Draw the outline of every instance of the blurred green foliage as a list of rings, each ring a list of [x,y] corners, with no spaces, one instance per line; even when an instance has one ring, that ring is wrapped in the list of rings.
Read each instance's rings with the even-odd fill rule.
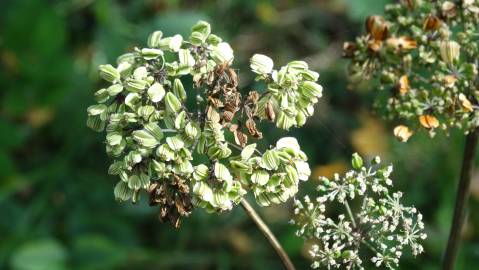
[[[456,133],[430,140],[425,133],[414,137],[409,144],[396,143],[391,132],[393,123],[386,124],[371,113],[371,95],[366,84],[348,89],[345,68],[347,62],[341,59],[342,42],[353,38],[361,29],[367,14],[380,13],[387,0],[284,0],[276,1],[230,0],[205,1],[155,0],[138,1],[128,0],[7,0],[0,3],[0,269],[28,270],[95,269],[277,269],[281,267],[275,255],[252,223],[239,208],[222,215],[209,215],[199,211],[186,220],[179,232],[156,220],[157,209],[149,208],[144,201],[139,206],[119,205],[114,200],[112,190],[115,180],[106,174],[108,165],[102,135],[91,132],[85,125],[87,105],[93,103],[93,92],[101,86],[96,69],[99,64],[113,62],[116,56],[138,44],[144,43],[149,32],[160,28],[168,35],[188,32],[190,26],[200,18],[211,22],[214,30],[230,41],[236,53],[236,65],[243,87],[255,88],[254,79],[243,73],[252,54],[265,53],[272,56],[276,63],[283,64],[292,59],[305,59],[313,69],[320,72],[325,95],[318,106],[316,114],[304,128],[291,130],[289,134],[297,137],[310,158],[315,177],[346,169],[351,152],[357,151],[366,156],[381,154],[387,161],[395,163],[394,184],[404,191],[407,202],[416,206],[424,213],[429,237],[426,244],[426,254],[416,259],[406,257],[401,269],[438,269],[448,233],[463,146],[463,135]],[[261,209],[261,213],[273,229],[299,269],[308,269],[309,262],[301,240],[293,235],[294,228],[286,223],[290,217],[291,204]],[[471,210],[457,269],[475,269],[479,254],[479,217]],[[471,209],[479,208],[479,173],[474,181]],[[273,142],[286,133],[264,126],[265,137]],[[301,193],[314,193],[315,180],[303,185]]]

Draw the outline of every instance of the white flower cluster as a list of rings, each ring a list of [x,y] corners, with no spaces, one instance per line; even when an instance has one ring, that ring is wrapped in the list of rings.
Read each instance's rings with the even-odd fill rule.
[[[364,167],[361,157],[355,154],[352,161],[354,170],[348,172],[342,177],[336,174],[332,180],[322,177],[318,187],[319,197],[312,201],[307,195],[303,200],[295,200],[294,218],[290,221],[298,227],[297,235],[315,242],[310,251],[313,261],[312,268],[326,267],[328,269],[364,269],[364,262],[369,261],[377,267],[385,267],[389,269],[398,269],[399,261],[406,247],[409,247],[414,257],[424,251],[421,241],[426,238],[422,216],[415,207],[407,207],[401,204],[402,192],[391,193],[392,182],[389,177],[392,171],[392,166],[380,167],[379,156],[371,162],[371,167]],[[335,205],[343,207],[345,211],[336,217],[324,214]],[[366,261],[363,256],[370,256]]]

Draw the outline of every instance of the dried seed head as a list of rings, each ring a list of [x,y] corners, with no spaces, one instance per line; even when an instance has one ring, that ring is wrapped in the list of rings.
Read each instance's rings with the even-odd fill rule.
[[[471,112],[473,111],[473,107],[472,104],[463,93],[460,93],[458,97],[459,100],[461,105],[462,109],[467,112]]]
[[[438,127],[439,127],[439,122],[437,118],[431,115],[422,115],[419,117],[419,121],[422,126],[428,129],[434,129]]]
[[[429,15],[426,19],[423,26],[423,29],[427,31],[433,31],[438,30],[441,26],[442,22],[437,16],[433,15]]]
[[[368,32],[373,40],[381,41],[386,39],[388,34],[388,27],[387,23],[383,17],[381,16],[375,15],[367,18],[366,23],[366,28]]]
[[[400,125],[394,128],[394,135],[402,142],[407,142],[409,138],[413,135],[413,133],[407,126],[403,125]]]
[[[387,45],[391,48],[398,51],[407,50],[411,50],[417,48],[417,42],[413,39],[407,36],[403,36],[399,37],[392,37],[387,40]]]
[[[398,87],[399,93],[402,95],[404,95],[408,93],[410,89],[409,79],[408,79],[407,75],[404,75],[400,77]]]
[[[276,117],[271,101],[269,101],[266,103],[265,112],[266,116],[270,121],[274,121]]]
[[[443,15],[448,18],[451,18],[456,16],[457,14],[457,9],[456,5],[452,2],[448,1],[445,1],[442,5],[441,7]]]
[[[246,126],[250,135],[257,139],[263,138],[262,137],[262,133],[258,131],[256,127],[256,123],[252,119],[248,119],[246,122]]]
[[[450,88],[454,87],[457,80],[457,77],[453,75],[447,75],[445,76],[444,77],[444,82],[446,87]]]
[[[343,47],[343,57],[344,57],[348,58],[353,56],[357,49],[357,44],[352,42],[344,42]]]
[[[440,51],[441,57],[443,61],[449,64],[453,64],[457,61],[459,60],[461,46],[455,41],[442,41],[440,45]]]

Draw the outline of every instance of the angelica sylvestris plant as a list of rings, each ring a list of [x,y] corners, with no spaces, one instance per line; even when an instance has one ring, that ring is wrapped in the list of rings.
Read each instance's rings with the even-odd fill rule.
[[[260,93],[253,91],[243,93],[239,91],[237,74],[231,66],[234,58],[232,47],[218,36],[211,33],[210,24],[200,21],[192,27],[190,38],[184,39],[180,34],[164,38],[160,30],[149,35],[147,48],[138,48],[119,57],[115,65],[103,65],[99,67],[101,77],[110,84],[94,93],[98,104],[89,107],[87,125],[95,131],[106,131],[106,152],[113,160],[108,173],[119,176],[119,180],[114,189],[116,200],[137,202],[141,193],[148,194],[151,205],[160,207],[160,220],[170,222],[175,228],[180,226],[181,217],[188,217],[194,208],[203,208],[210,212],[220,212],[230,210],[239,203],[248,191],[253,193],[257,203],[263,206],[281,203],[296,195],[300,181],[308,179],[310,172],[305,155],[294,138],[281,138],[274,146],[260,153],[253,141],[263,138],[257,127],[258,121],[273,121],[281,130],[302,126],[314,110],[313,106],[322,95],[322,87],[316,83],[320,74],[308,69],[307,62],[293,61],[276,70],[271,59],[264,55],[256,54],[251,59],[251,68],[257,79],[265,84],[266,91]]]
[[[478,73],[477,60],[479,56],[478,38],[479,24],[479,0],[438,1],[424,0],[402,0],[398,3],[387,5],[384,16],[370,16],[366,22],[366,33],[355,40],[344,44],[344,53],[346,57],[351,58],[350,73],[354,81],[373,78],[378,84],[378,88],[384,92],[377,101],[377,106],[385,111],[389,118],[397,119],[401,123],[393,132],[402,141],[407,141],[414,131],[419,128],[428,130],[432,136],[437,129],[447,130],[452,127],[460,128],[466,134],[479,127],[478,86]]]
[[[475,152],[477,147],[479,119],[478,63],[479,53],[478,39],[479,25],[479,0],[434,1],[428,0],[402,0],[395,4],[386,5],[385,16],[370,16],[366,21],[366,33],[354,42],[344,43],[344,54],[351,59],[350,74],[354,81],[372,78],[383,91],[376,103],[388,117],[401,122],[394,130],[395,135],[400,141],[407,142],[418,126],[427,129],[432,137],[438,129],[447,130],[453,127],[460,129],[467,135],[462,166],[450,234],[443,262],[443,270],[453,269],[458,249],[469,196]]]
[[[352,160],[353,169],[343,176],[335,175],[333,179],[321,178],[317,189],[319,197],[312,199],[307,196],[302,200],[295,200],[295,215],[291,222],[298,227],[297,235],[314,242],[309,251],[314,261],[311,267],[326,269],[368,269],[366,265],[373,265],[381,268],[398,269],[400,259],[404,252],[411,252],[415,256],[423,252],[422,240],[426,238],[422,216],[414,207],[405,206],[401,203],[402,193],[392,191],[392,181],[390,177],[392,166],[381,166],[379,156],[371,161],[371,166],[363,166],[363,159],[358,155],[354,154]],[[336,216],[332,216],[328,211],[330,207],[336,205],[341,206],[342,211]]]

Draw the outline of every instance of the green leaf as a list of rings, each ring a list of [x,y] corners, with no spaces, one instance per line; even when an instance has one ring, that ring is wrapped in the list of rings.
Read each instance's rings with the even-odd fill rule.
[[[15,251],[12,256],[11,263],[12,270],[60,270],[67,269],[66,265],[67,255],[65,248],[54,239],[45,239],[41,240],[37,240],[28,242]]]

